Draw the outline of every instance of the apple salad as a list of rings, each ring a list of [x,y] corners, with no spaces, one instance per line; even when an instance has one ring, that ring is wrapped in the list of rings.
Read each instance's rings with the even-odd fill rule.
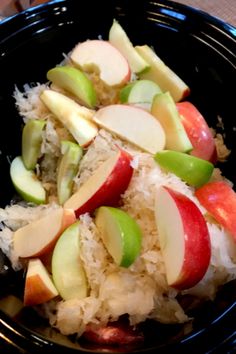
[[[114,21],[110,29],[108,40],[93,39],[77,44],[63,62],[46,73],[47,83],[25,86],[24,93],[16,89],[14,95],[19,113],[24,122],[21,154],[13,159],[10,166],[10,177],[18,195],[10,204],[0,211],[0,246],[11,261],[14,270],[25,268],[24,290],[22,298],[23,306],[33,306],[49,319],[51,325],[66,335],[73,334],[84,335],[90,340],[118,345],[117,340],[104,330],[124,316],[128,317],[130,329],[149,318],[164,323],[182,323],[190,320],[179,299],[189,293],[198,299],[214,299],[219,286],[236,278],[236,195],[230,183],[215,166],[217,160],[226,158],[229,152],[220,139],[214,136],[200,112],[187,98],[191,89],[157,55],[148,45],[134,46],[118,22]],[[120,335],[119,343],[140,340],[140,333],[132,336]]]

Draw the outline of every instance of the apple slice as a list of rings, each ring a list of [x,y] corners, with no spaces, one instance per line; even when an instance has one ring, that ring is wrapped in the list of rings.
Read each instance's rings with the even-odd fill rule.
[[[66,210],[60,207],[54,210],[50,211],[47,215],[28,224],[20,228],[14,232],[13,239],[13,247],[15,255],[22,258],[39,257],[44,255],[50,252],[53,248],[58,238],[61,234],[68,226],[76,221],[76,218],[73,210]]]
[[[98,130],[96,124],[91,121],[94,112],[90,110],[85,107],[81,106],[73,100],[58,92],[47,89],[43,91],[40,97],[43,102],[47,107],[55,116],[69,131],[75,139],[82,147],[87,145],[91,143],[94,138],[97,134]]]
[[[143,57],[145,61],[147,61],[150,66],[150,70],[146,72],[140,74],[140,79],[147,79],[156,82],[163,92],[169,91],[175,102],[177,102],[183,99],[188,96],[190,92],[189,88],[183,80],[166,65],[148,45],[144,45],[142,46],[136,46],[135,48],[139,54]]]
[[[130,217],[127,213],[117,208],[103,206],[97,209],[95,221],[97,227],[99,231],[104,244],[108,252],[112,257],[115,263],[120,266],[125,267],[129,267],[135,261],[139,254],[141,249],[141,242],[142,236],[141,231],[138,225],[134,219]]]
[[[132,158],[129,154],[120,149],[117,153],[113,154],[110,158],[100,165],[100,166],[93,174],[78,190],[75,194],[74,194],[65,202],[64,207],[74,210],[77,217],[82,214],[93,211],[100,206],[105,205],[114,205],[118,203],[121,194],[124,193],[128,186],[133,173],[133,169],[130,165]]]
[[[24,306],[33,306],[44,303],[52,299],[57,296],[58,296],[58,292],[54,285],[48,272],[44,266],[40,259],[33,259],[29,260],[28,267],[26,275],[25,287],[24,292]]]
[[[158,85],[152,81],[148,80],[138,80],[129,84],[120,90],[120,101],[123,103],[133,104],[140,103],[144,103],[149,104],[149,109],[150,111],[152,100],[153,102],[153,97],[157,94],[162,93],[162,92]]]
[[[59,203],[61,205],[71,196],[73,184],[73,180],[78,170],[79,163],[81,159],[83,152],[82,148],[79,145],[69,141],[61,141],[61,150],[63,157],[61,158],[57,173],[57,191]]]
[[[186,196],[167,187],[160,187],[157,192],[155,203],[155,215],[161,249],[166,269],[167,282],[171,286],[177,289],[181,290],[189,288],[197,284],[204,276],[208,268],[211,255],[211,248],[209,234],[205,220],[197,206]]]
[[[23,129],[22,136],[22,158],[25,166],[28,170],[32,170],[35,169],[39,155],[40,155],[40,151],[42,140],[42,132],[45,126],[46,122],[46,121],[35,119],[33,120],[28,120]]]
[[[127,105],[115,104],[117,105],[112,105],[102,108],[96,112],[93,118],[96,123],[102,127],[110,131],[120,137],[134,144],[143,150],[144,150],[153,154],[163,149],[165,145],[165,133],[160,123],[148,112],[140,108]]]
[[[86,276],[80,256],[80,244],[79,225],[78,221],[68,227],[63,233],[58,240],[54,249],[52,257],[52,275],[54,283],[61,297],[65,300],[76,298],[82,299],[87,296],[88,288]]]
[[[188,152],[192,149],[192,145],[185,130],[181,121],[180,116],[176,107],[175,103],[172,98],[169,92],[159,94],[154,97],[151,109],[151,113],[156,117],[163,127],[166,134],[166,149],[179,151],[182,152]]]
[[[193,148],[190,154],[195,156],[209,161],[216,164],[217,158],[217,153],[214,138],[210,129],[207,123],[204,118],[198,110],[192,103],[186,101],[184,102],[178,102],[176,105],[181,118],[182,123],[192,144]]]
[[[19,156],[14,158],[15,159],[11,162],[10,171],[10,176],[13,184],[16,190],[21,196],[24,200],[38,204],[42,204],[46,203],[46,192],[41,182],[37,178],[36,174],[32,171],[27,169],[26,168],[23,162],[22,157]]]
[[[109,42],[101,40],[88,40],[78,44],[73,50],[71,54],[71,59],[73,63],[86,72],[98,72],[102,81],[109,86],[119,86],[124,84],[130,80],[131,74],[130,68],[128,62],[120,52],[112,45]]]
[[[191,186],[195,187],[199,187],[203,185],[209,181],[213,172],[214,168],[213,164],[205,160],[184,153],[166,150],[156,153],[154,157],[155,161],[157,161],[159,165],[167,171],[173,173]]]
[[[206,184],[197,190],[195,194],[202,206],[214,217],[216,221],[226,229],[232,236],[236,243],[236,194],[229,184],[223,181],[218,181],[216,182],[211,182]]]
[[[95,90],[92,83],[84,73],[78,69],[71,66],[65,65],[67,66],[58,66],[52,69],[47,72],[47,78],[54,84],[58,86],[71,93],[80,100],[82,104],[83,104],[90,108],[94,108],[96,104],[97,99]]]
[[[135,49],[132,44],[126,33],[119,23],[118,22],[114,20],[109,32],[109,42],[120,51],[127,60],[130,66],[131,70],[135,73],[140,73],[149,69],[150,67],[149,65]]]

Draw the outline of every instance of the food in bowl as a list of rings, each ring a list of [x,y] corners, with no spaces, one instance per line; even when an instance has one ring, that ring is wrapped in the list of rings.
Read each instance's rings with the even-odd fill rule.
[[[26,87],[24,92],[15,91],[16,104],[25,124],[22,136],[22,154],[11,162],[11,179],[22,199],[1,210],[1,247],[11,261],[14,269],[25,268],[24,306],[34,306],[64,335],[77,333],[91,340],[116,344],[142,340],[142,335],[130,329],[149,318],[164,323],[182,323],[189,320],[178,298],[190,293],[200,301],[215,297],[218,287],[236,277],[235,232],[232,216],[236,198],[230,183],[213,164],[219,159],[226,159],[228,152],[221,139],[213,135],[197,108],[185,101],[191,89],[160,60],[150,47],[146,45],[134,48],[120,25],[114,21],[109,34],[109,40],[89,40],[78,44],[59,66],[46,73],[50,82]],[[127,315],[131,327],[123,331],[119,319]],[[121,334],[118,340],[108,333],[109,325]],[[229,197],[231,201],[229,209],[224,202]]]

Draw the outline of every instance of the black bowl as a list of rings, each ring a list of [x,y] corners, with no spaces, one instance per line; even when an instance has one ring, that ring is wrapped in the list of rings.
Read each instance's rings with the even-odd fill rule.
[[[192,91],[189,98],[201,111],[211,126],[224,135],[227,146],[232,152],[226,163],[219,165],[225,175],[235,183],[236,179],[236,170],[234,166],[236,151],[236,119],[235,96],[236,68],[236,29],[229,25],[204,13],[180,4],[162,0],[141,0],[134,2],[127,0],[91,1],[59,0],[26,11],[2,22],[0,26],[0,110],[1,114],[0,145],[0,204],[3,208],[11,199],[14,193],[9,177],[9,161],[20,152],[21,130],[21,121],[15,108],[12,96],[15,85],[21,89],[25,83],[38,82],[45,82],[47,70],[62,60],[62,53],[66,53],[79,41],[96,38],[100,35],[106,40],[113,18],[116,18],[126,30],[133,44],[151,44],[163,60],[188,83]],[[225,285],[220,291],[215,301],[205,303],[196,313],[192,325],[162,325],[148,321],[143,328],[146,340],[140,348],[106,348],[91,346],[73,337],[66,338],[49,328],[48,324],[38,318],[36,314],[30,311],[25,311],[23,316],[13,319],[0,312],[0,347],[7,353],[13,352],[46,353],[104,352],[109,353],[119,352],[188,353],[204,353],[208,352],[231,353],[235,352],[236,330],[236,283],[232,282]],[[13,272],[4,257],[5,266],[1,265],[0,280],[0,297],[10,293],[22,297],[22,275]],[[223,126],[218,124],[220,118],[223,122]]]

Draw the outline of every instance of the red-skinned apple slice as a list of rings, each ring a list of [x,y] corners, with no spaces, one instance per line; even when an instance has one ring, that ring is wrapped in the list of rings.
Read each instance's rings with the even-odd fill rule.
[[[35,257],[39,257],[43,256],[48,253],[52,250],[58,238],[65,229],[70,225],[75,222],[76,218],[73,210],[69,210],[62,208],[57,208],[57,209],[50,211],[47,215],[28,224],[17,230],[14,234],[13,241],[14,253],[19,257],[26,258]]]
[[[50,300],[58,295],[58,292],[53,283],[50,276],[40,259],[33,259],[29,260],[27,272],[26,277],[24,293],[24,306],[32,306],[44,303]]]
[[[71,54],[71,59],[73,63],[83,70],[89,72],[98,72],[102,81],[109,86],[118,86],[122,85],[130,80],[131,74],[130,68],[128,62],[120,52],[112,45],[109,42],[101,40],[88,40],[78,44],[73,50]]]
[[[230,233],[236,243],[236,194],[229,184],[223,181],[218,181],[216,182],[210,182],[206,184],[197,190],[195,194],[201,204],[216,220],[220,224]]]
[[[191,142],[193,148],[190,154],[195,156],[209,161],[215,163],[217,159],[217,154],[215,142],[211,131],[207,123],[202,115],[194,105],[187,101],[176,103],[179,114],[180,114],[182,123]]]
[[[187,289],[197,284],[203,277],[207,270],[210,261],[211,253],[211,248],[209,234],[205,220],[199,209],[194,202],[184,195],[168,187],[160,187],[156,195],[155,208],[155,213],[160,243],[166,269],[167,281],[169,285],[177,289]]]
[[[163,150],[166,142],[166,136],[163,127],[155,117],[143,109],[128,105],[117,104],[104,107],[96,112],[93,118],[97,124],[124,139],[134,144],[143,150],[153,154],[158,151]]]
[[[82,214],[93,211],[100,206],[105,205],[116,205],[122,193],[127,189],[133,173],[133,169],[130,164],[132,158],[129,154],[122,150],[120,150],[113,155],[101,165],[93,174],[82,186],[78,191],[69,198],[64,205],[65,208],[73,209],[77,217]]]

